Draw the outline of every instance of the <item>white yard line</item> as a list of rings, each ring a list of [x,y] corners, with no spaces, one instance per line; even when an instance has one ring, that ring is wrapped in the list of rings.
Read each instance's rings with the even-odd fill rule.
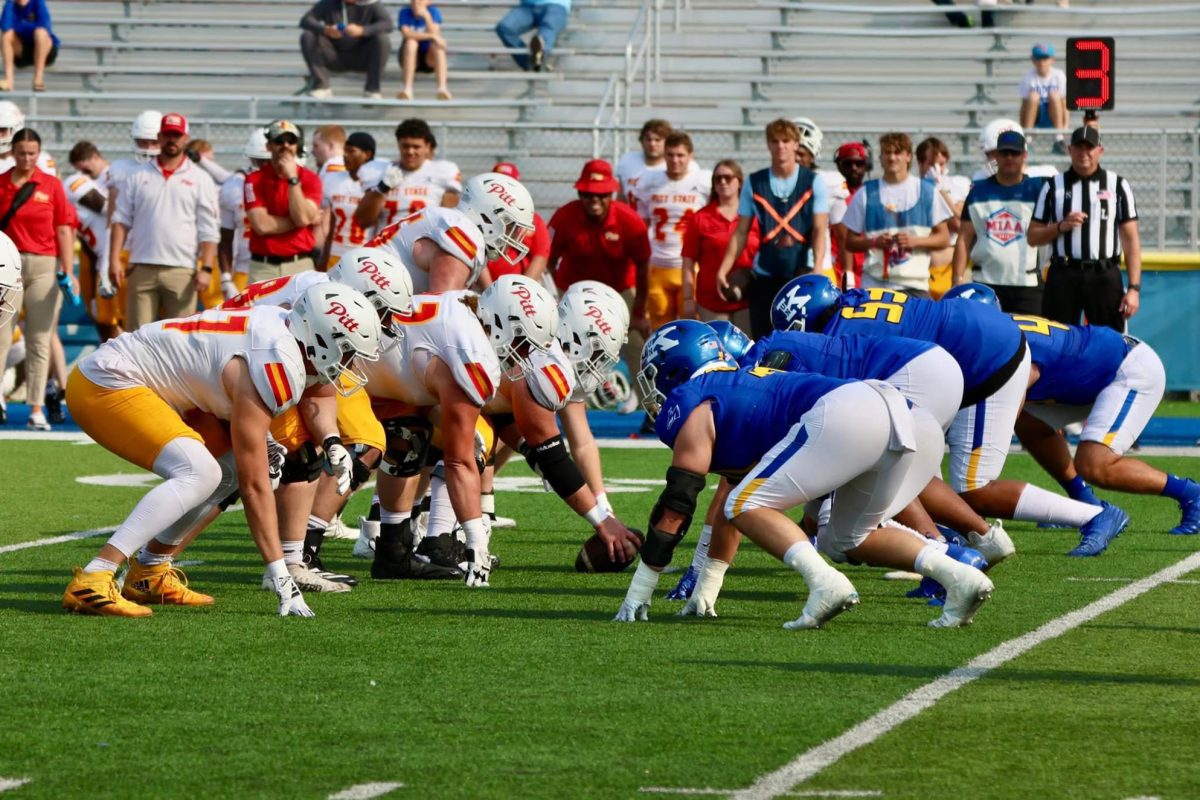
[[[20,778],[8,778],[0,777],[0,792],[6,792],[20,787],[26,784],[30,783],[30,779]]]
[[[328,800],[369,800],[387,794],[400,788],[404,788],[405,784],[397,782],[376,782],[355,785],[328,796]]]
[[[984,676],[1042,643],[1058,637],[1162,585],[1200,568],[1200,553],[1194,553],[1177,563],[1119,589],[1082,608],[1055,619],[1028,633],[1004,643],[943,676],[913,691],[895,703],[840,735],[801,754],[780,769],[760,777],[748,788],[731,794],[738,800],[766,800],[787,795],[792,789],[854,751],[867,745],[931,707],[948,694]]]
[[[107,527],[71,533],[59,536],[0,546],[0,554],[73,541],[111,533],[116,530],[117,525]]]
[[[784,797],[814,797],[837,798],[882,797],[884,792],[878,790],[803,790],[785,793]],[[696,788],[695,789],[666,787],[641,787],[638,791],[643,793],[694,796],[727,796],[735,794],[738,790],[730,789]]]
[[[1134,581],[1134,578],[1120,577],[1067,577],[1066,580],[1073,582],[1100,582],[1129,583]],[[1200,580],[1179,579],[1165,582],[1176,585],[1200,585]]]

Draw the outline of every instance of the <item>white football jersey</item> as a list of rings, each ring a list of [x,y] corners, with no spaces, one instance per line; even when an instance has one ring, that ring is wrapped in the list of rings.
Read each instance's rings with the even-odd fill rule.
[[[224,368],[235,356],[245,360],[259,397],[274,416],[294,405],[308,384],[302,350],[286,324],[287,310],[266,306],[241,311],[213,309],[186,318],[157,321],[110,340],[79,362],[80,371],[90,380],[103,388],[116,389],[147,387],[182,415],[195,408],[229,421],[233,405],[221,379]]]
[[[438,404],[438,398],[425,386],[424,377],[433,358],[438,358],[450,368],[456,382],[475,404],[482,407],[492,398],[502,376],[499,361],[475,313],[463,300],[474,295],[466,290],[432,294],[418,294],[413,299],[413,311],[407,315],[393,315],[393,321],[403,326],[404,336],[393,346],[382,351],[378,361],[361,363],[367,377],[371,397],[401,401],[419,407],[428,407]]]
[[[232,252],[232,269],[233,273],[248,274],[251,257],[249,249],[250,229],[245,209],[244,196],[245,172],[237,171],[219,187],[218,199],[220,214],[220,228],[233,231],[231,246]]]
[[[658,267],[682,267],[683,231],[690,216],[707,205],[711,191],[711,173],[706,170],[694,170],[678,180],[671,180],[665,171],[645,174],[634,192],[639,215],[648,221],[651,250],[651,265]]]
[[[332,216],[332,230],[330,242],[330,256],[338,258],[350,249],[363,246],[374,234],[374,228],[364,230],[354,219],[354,213],[364,194],[364,187],[360,179],[353,177],[349,171],[343,169],[339,171],[332,171],[324,176],[322,207],[329,209]]]
[[[619,190],[619,198],[636,208],[637,204],[635,193],[643,178],[657,172],[666,172],[665,160],[655,167],[646,165],[643,152],[639,150],[623,154],[618,161],[614,175],[620,185]],[[691,160],[687,174],[690,176],[701,169],[695,160]]]
[[[338,155],[330,158],[318,169],[318,176],[323,183],[329,174],[343,173],[347,171],[345,165],[344,156]]]
[[[44,149],[39,155],[36,166],[41,170],[52,176],[57,176],[57,166],[55,160]],[[0,174],[4,174],[14,168],[15,164],[15,160],[11,154],[0,159]]]
[[[239,294],[221,304],[220,308],[229,310],[250,308],[261,305],[274,306],[290,309],[311,286],[328,282],[329,278],[327,273],[307,271],[288,276],[260,281],[249,285]]]
[[[400,185],[392,187],[386,196],[384,208],[377,225],[383,227],[423,209],[441,206],[446,191],[462,192],[461,176],[457,165],[450,161],[428,160],[414,171],[405,171]],[[364,167],[369,172],[365,176],[360,172],[364,187],[376,187],[389,164],[384,164],[382,169],[376,169],[376,161]]]
[[[106,214],[102,212],[97,212],[81,204],[80,200],[91,191],[95,190],[104,196],[108,196],[105,189],[84,173],[76,173],[62,180],[66,195],[74,206],[79,220],[78,236],[96,258],[95,271],[99,274],[108,270],[109,253],[108,240],[108,228]]]
[[[573,368],[556,338],[547,351],[534,351],[530,356],[532,368],[523,378],[534,401],[540,406],[552,412],[558,412],[569,402],[573,400],[577,387]],[[504,385],[484,409],[488,413],[512,413],[511,394]],[[502,382],[507,383],[509,379],[505,377]]]
[[[111,195],[111,190],[115,188],[119,191],[126,178],[140,167],[143,163],[131,157],[114,160],[101,177],[105,182],[105,187]]]
[[[415,243],[421,239],[429,239],[449,254],[462,261],[471,270],[466,286],[473,284],[487,263],[483,236],[478,227],[457,209],[430,207],[383,228],[367,243],[367,247],[378,247],[393,253],[409,269],[415,292],[427,291],[429,287],[429,272],[415,263],[412,254]]]
[[[838,214],[836,221],[840,221],[845,212],[850,194],[844,177],[836,170],[816,170],[817,178],[824,182],[828,191],[830,206],[830,225],[834,224],[835,208]],[[827,241],[824,269],[829,270],[833,269],[832,256],[832,249]]]

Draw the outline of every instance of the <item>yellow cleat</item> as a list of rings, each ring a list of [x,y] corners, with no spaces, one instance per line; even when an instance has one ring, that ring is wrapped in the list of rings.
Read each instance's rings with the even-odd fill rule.
[[[214,598],[194,591],[188,588],[186,575],[167,561],[154,566],[142,566],[136,558],[130,559],[130,567],[125,579],[122,593],[125,598],[142,604],[195,606],[210,605],[214,603]]]
[[[102,616],[147,617],[152,615],[152,610],[123,598],[114,580],[114,573],[110,571],[86,573],[76,566],[73,579],[63,594],[63,607],[70,612]]]

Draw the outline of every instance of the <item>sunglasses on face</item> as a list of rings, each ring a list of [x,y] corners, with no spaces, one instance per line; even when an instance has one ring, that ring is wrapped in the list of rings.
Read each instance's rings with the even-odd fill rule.
[[[737,180],[737,176],[730,174],[718,174],[713,177],[714,182],[718,183],[731,182]]]
[[[284,134],[274,139],[273,142],[276,145],[298,145],[298,138],[291,134]]]
[[[852,167],[865,168],[866,164],[866,160],[850,159],[844,159],[837,163],[847,165]]]

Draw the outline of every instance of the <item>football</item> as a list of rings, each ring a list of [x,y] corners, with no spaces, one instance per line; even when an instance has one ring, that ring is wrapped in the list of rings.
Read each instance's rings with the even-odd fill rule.
[[[578,553],[575,563],[576,572],[589,573],[611,573],[623,571],[634,562],[637,552],[632,550],[630,546],[626,544],[626,560],[622,562],[614,562],[609,558],[607,546],[598,534],[594,534],[584,542]],[[644,541],[644,534],[639,530],[630,528],[631,532],[637,537],[639,551],[641,545]]]

